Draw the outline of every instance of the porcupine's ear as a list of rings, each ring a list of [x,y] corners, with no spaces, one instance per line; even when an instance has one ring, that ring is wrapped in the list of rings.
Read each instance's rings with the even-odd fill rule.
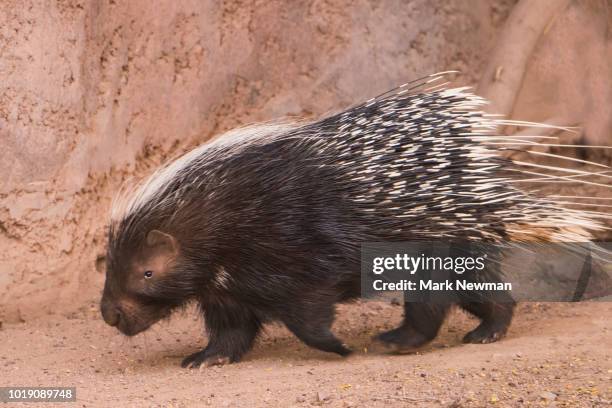
[[[158,230],[152,230],[147,233],[146,242],[149,247],[154,248],[158,251],[173,255],[178,252],[178,243],[176,239],[171,235]]]

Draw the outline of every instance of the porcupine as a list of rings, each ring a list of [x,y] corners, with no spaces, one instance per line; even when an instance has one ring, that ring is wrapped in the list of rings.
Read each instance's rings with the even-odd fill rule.
[[[192,367],[238,361],[251,347],[266,321],[279,321],[308,346],[345,356],[351,352],[330,330],[335,314],[335,304],[360,297],[360,243],[455,239],[479,242],[526,241],[590,241],[590,231],[601,228],[597,213],[569,209],[521,190],[501,173],[521,166],[499,154],[506,145],[520,144],[525,140],[495,134],[497,126],[510,123],[478,110],[486,101],[464,88],[449,89],[434,85],[443,75],[438,74],[413,82],[347,110],[315,122],[251,126],[233,131],[188,153],[165,166],[135,187],[120,193],[112,208],[107,255],[107,269],[101,309],[104,320],[128,336],[137,334],[192,300],[199,304],[209,336],[208,346],[184,359],[182,365]],[[434,339],[450,305],[406,302],[403,321],[398,328],[378,335],[378,340],[403,350],[416,348]],[[512,319],[514,303],[509,296],[507,302],[465,299],[458,305],[482,320],[479,326],[465,336],[465,342],[492,342],[504,335]]]

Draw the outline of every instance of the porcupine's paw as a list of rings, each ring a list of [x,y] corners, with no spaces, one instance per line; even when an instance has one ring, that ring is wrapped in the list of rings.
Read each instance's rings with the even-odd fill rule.
[[[404,326],[402,326],[395,329],[381,333],[373,338],[374,340],[382,344],[393,351],[400,354],[413,352],[429,342],[428,338],[415,330]]]
[[[504,337],[511,323],[515,304],[514,300],[501,303],[495,302],[488,302],[464,302],[459,305],[474,316],[481,318],[481,322],[478,327],[466,334],[462,341],[465,343],[473,343],[482,344],[491,343],[499,340]]]
[[[482,324],[475,329],[469,332],[464,336],[463,341],[464,343],[468,343],[483,344],[492,343],[497,341],[504,337],[507,331],[507,327],[493,327]]]
[[[231,363],[231,359],[229,357],[216,354],[212,355],[205,349],[198,352],[192,354],[185,358],[181,363],[181,367],[185,368],[189,368],[193,369],[198,368],[208,367],[224,365]]]

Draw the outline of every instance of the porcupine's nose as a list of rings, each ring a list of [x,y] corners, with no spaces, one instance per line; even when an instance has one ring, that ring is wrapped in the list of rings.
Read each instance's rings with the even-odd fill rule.
[[[101,313],[104,320],[107,324],[114,327],[118,325],[121,319],[121,310],[110,302],[102,300],[101,305]]]

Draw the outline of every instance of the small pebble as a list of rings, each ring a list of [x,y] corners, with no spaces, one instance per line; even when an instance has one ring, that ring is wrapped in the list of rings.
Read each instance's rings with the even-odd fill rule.
[[[323,402],[327,401],[331,399],[330,395],[325,393],[321,391],[318,391],[317,394],[317,401],[319,402]]]
[[[544,399],[545,400],[554,400],[558,397],[557,396],[556,394],[551,392],[546,391],[539,394],[540,398]]]

